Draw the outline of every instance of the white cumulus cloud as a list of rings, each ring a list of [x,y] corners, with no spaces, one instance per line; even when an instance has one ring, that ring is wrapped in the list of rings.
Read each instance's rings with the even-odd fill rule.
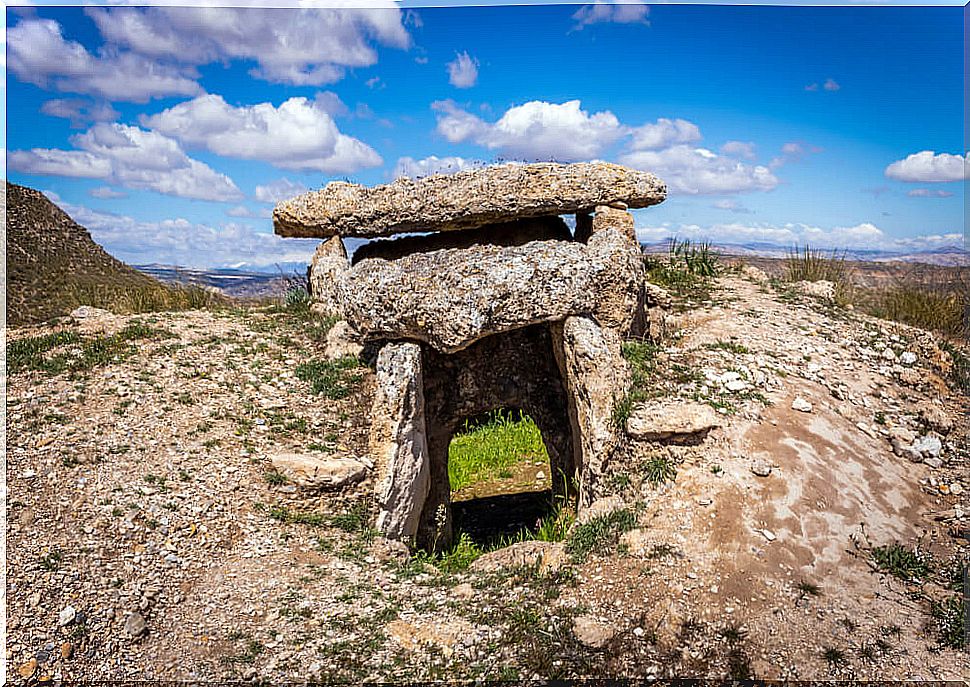
[[[318,85],[335,82],[343,77],[347,68],[371,66],[377,62],[377,53],[371,42],[406,50],[411,45],[410,37],[403,23],[401,10],[390,0],[373,0],[366,8],[354,3],[324,8],[280,9],[260,7],[195,7],[93,8],[87,11],[106,39],[147,57],[197,65],[232,59],[252,60],[258,65],[250,73],[257,78],[295,85]]]
[[[130,52],[120,52],[110,46],[103,47],[99,55],[92,54],[81,44],[64,38],[60,24],[52,20],[31,18],[22,20],[7,31],[8,70],[22,80],[44,88],[52,88],[59,91],[92,95],[103,99],[143,103],[153,98],[194,95],[202,91],[193,71],[164,64]]]
[[[467,52],[457,53],[454,61],[447,63],[447,69],[449,76],[449,83],[457,88],[468,88],[472,87],[477,83],[478,75],[478,61],[470,56]]]
[[[571,18],[575,21],[574,30],[581,30],[586,26],[598,23],[637,23],[648,24],[649,6],[640,2],[616,2],[612,0],[597,0],[593,3],[582,6]]]
[[[236,158],[262,160],[281,168],[299,170],[312,170],[330,173],[348,173],[382,164],[380,156],[369,146],[340,132],[330,114],[318,102],[302,97],[289,98],[277,108],[269,102],[237,107],[229,105],[220,95],[208,94],[176,105],[155,115],[141,117],[142,124],[177,139],[189,147],[205,148],[219,155]]]
[[[70,120],[72,128],[80,128],[85,125],[95,122],[115,121],[120,115],[108,103],[89,100],[81,98],[72,98],[70,99],[52,99],[44,102],[41,107],[41,113],[51,116]]]
[[[99,211],[65,202],[54,193],[45,190],[46,195],[80,224],[90,230],[93,238],[112,255],[130,264],[143,264],[160,263],[196,268],[228,267],[244,265],[254,268],[271,268],[275,265],[286,263],[308,263],[319,241],[308,239],[284,239],[269,232],[257,231],[245,223],[229,222],[219,225],[194,223],[180,217],[151,221],[137,220],[129,216]]]
[[[752,142],[732,141],[727,142],[721,146],[720,151],[724,154],[746,159],[754,159],[756,156],[756,145]]]
[[[403,157],[398,160],[392,174],[392,178],[406,177],[415,178],[429,176],[435,174],[449,174],[468,169],[481,167],[483,163],[454,156],[440,158],[433,155],[419,160],[409,157]]]
[[[489,123],[465,111],[451,101],[437,101],[431,105],[439,114],[437,132],[453,143],[469,140],[512,157],[529,160],[549,160],[570,161],[594,158],[607,146],[623,135],[625,130],[612,112],[606,111],[591,114],[582,109],[579,99],[558,104],[541,101],[532,101],[510,108],[495,123]]]
[[[632,150],[648,150],[664,148],[675,144],[696,142],[702,138],[699,128],[693,123],[683,119],[676,119],[660,118],[654,123],[648,123],[631,130],[632,136]]]
[[[154,131],[146,131],[137,127],[120,124],[98,123],[87,131],[70,137],[75,150],[48,149],[37,148],[10,152],[8,158],[10,168],[24,173],[102,179],[110,183],[136,189],[152,190],[164,194],[194,199],[224,201],[239,199],[243,196],[230,177],[217,172],[204,163],[189,157],[174,140]]]
[[[289,179],[283,178],[264,185],[257,185],[255,189],[254,198],[260,202],[275,204],[301,194],[307,192],[307,187],[302,184],[290,181]]]
[[[970,178],[970,152],[965,156],[943,153],[938,154],[933,151],[927,150],[909,155],[905,159],[894,162],[885,168],[885,177],[906,182],[947,182],[958,181]]]
[[[694,148],[682,143],[659,151],[645,150],[628,152],[620,156],[620,163],[636,168],[655,173],[666,181],[671,191],[690,195],[735,193],[749,191],[770,191],[778,185],[779,180],[768,167],[744,163],[729,157],[717,154],[705,148]]]

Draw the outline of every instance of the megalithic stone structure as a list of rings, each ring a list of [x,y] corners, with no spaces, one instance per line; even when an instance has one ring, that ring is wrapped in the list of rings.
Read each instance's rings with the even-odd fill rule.
[[[378,346],[377,387],[372,411],[371,452],[380,474],[375,494],[380,510],[377,526],[384,534],[430,549],[447,547],[452,539],[447,445],[465,420],[501,408],[518,408],[536,420],[549,454],[556,493],[578,484],[580,510],[596,500],[601,477],[618,443],[620,430],[613,421],[613,410],[624,394],[630,377],[620,351],[622,339],[660,326],[647,309],[663,297],[644,278],[641,252],[628,209],[658,204],[666,197],[665,183],[650,174],[607,163],[509,164],[368,188],[343,182],[280,203],[274,210],[274,227],[279,235],[324,238],[309,271],[315,310],[344,318],[361,339]],[[350,263],[342,239],[349,237],[382,237],[415,232],[426,235],[376,240],[360,248]],[[575,232],[570,232],[560,215],[576,214]]]

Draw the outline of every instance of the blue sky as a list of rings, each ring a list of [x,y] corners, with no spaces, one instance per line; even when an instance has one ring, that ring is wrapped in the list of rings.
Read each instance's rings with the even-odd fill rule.
[[[10,180],[47,191],[116,256],[133,263],[263,267],[306,260],[317,242],[275,238],[269,216],[274,201],[339,178],[376,185],[402,174],[418,175],[505,160],[609,160],[655,172],[669,183],[670,196],[663,205],[636,212],[638,233],[645,242],[676,235],[726,242],[762,242],[909,251],[964,243],[964,7],[800,7],[624,4],[412,8],[378,1],[375,8],[314,9],[89,7],[10,8],[7,12],[7,173]]]

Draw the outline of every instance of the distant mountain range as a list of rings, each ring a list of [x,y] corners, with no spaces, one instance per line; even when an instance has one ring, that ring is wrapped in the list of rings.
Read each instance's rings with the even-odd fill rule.
[[[947,246],[939,249],[906,253],[899,253],[880,250],[848,249],[835,251],[838,256],[844,255],[847,260],[862,262],[893,262],[916,263],[953,267],[970,266],[970,252],[958,246]],[[743,244],[711,244],[712,249],[725,256],[779,258],[788,258],[790,248],[767,243],[752,242]],[[644,252],[652,254],[666,253],[670,244],[666,241],[642,245]],[[831,250],[823,250],[827,255]]]
[[[282,295],[291,287],[305,284],[306,266],[293,264],[280,265],[276,272],[249,271],[231,268],[196,269],[169,265],[149,264],[133,266],[139,271],[163,282],[174,284],[190,284],[205,287],[215,288],[230,297],[248,298],[269,297]]]

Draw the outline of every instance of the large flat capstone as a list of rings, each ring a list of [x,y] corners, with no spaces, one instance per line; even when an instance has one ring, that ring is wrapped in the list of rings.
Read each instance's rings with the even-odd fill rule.
[[[397,233],[460,230],[515,219],[591,211],[594,207],[622,203],[634,209],[659,204],[666,198],[666,184],[652,174],[609,163],[592,162],[569,164],[550,163],[518,164],[512,163],[465,171],[450,175],[435,175],[415,180],[402,178],[390,184],[370,188],[346,182],[331,182],[323,190],[313,191],[279,203],[273,213],[275,233],[289,237],[325,238],[336,235],[347,237],[372,237],[393,235]]]

